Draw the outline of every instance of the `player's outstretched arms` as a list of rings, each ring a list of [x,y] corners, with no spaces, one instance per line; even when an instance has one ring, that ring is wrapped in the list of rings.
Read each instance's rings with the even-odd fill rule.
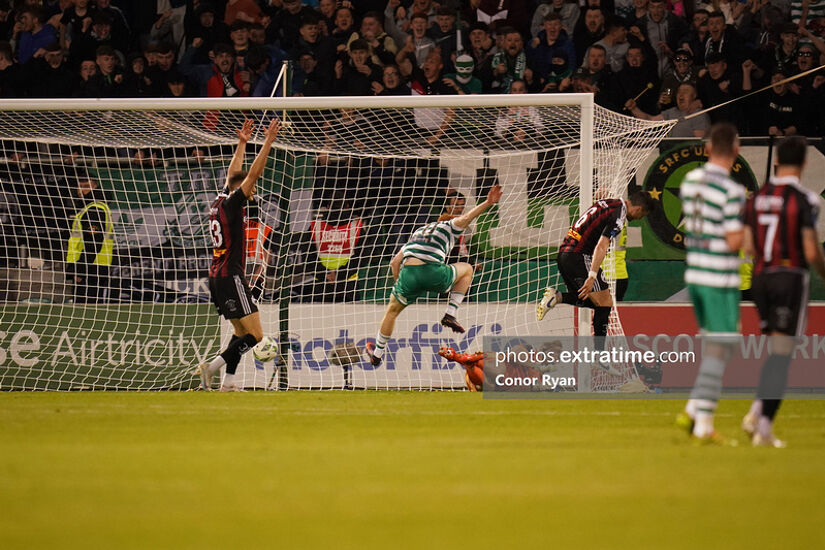
[[[242,127],[236,130],[238,137],[238,144],[227,171],[227,185],[232,176],[242,171],[242,168],[245,155],[246,145],[251,137],[255,127],[254,122],[249,119],[245,119]]]
[[[453,224],[460,229],[466,229],[471,222],[496,203],[498,203],[502,195],[502,190],[500,185],[494,185],[490,190],[485,201],[478,205],[468,212],[454,219]]]
[[[246,197],[249,198],[254,194],[255,184],[265,168],[272,145],[277,136],[281,126],[280,120],[276,118],[270,122],[269,126],[265,132],[264,144],[253,162],[248,174],[241,185],[241,189]]]

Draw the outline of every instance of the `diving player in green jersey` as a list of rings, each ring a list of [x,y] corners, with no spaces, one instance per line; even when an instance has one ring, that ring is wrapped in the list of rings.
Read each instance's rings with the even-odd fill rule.
[[[433,222],[420,228],[413,233],[409,240],[393,258],[390,263],[395,284],[375,342],[368,342],[365,351],[374,367],[380,364],[388,341],[394,329],[395,321],[404,308],[413,303],[426,292],[449,293],[449,305],[440,323],[458,333],[465,331],[455,316],[472,282],[474,271],[472,264],[463,262],[447,265],[446,261],[458,238],[471,222],[500,200],[502,193],[500,185],[495,185],[490,190],[485,201],[466,213],[450,220]]]

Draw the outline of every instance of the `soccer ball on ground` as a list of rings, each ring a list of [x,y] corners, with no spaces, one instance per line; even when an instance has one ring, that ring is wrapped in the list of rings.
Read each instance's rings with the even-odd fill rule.
[[[275,359],[279,354],[279,346],[278,341],[269,336],[265,336],[253,349],[253,356],[260,361],[265,362]]]

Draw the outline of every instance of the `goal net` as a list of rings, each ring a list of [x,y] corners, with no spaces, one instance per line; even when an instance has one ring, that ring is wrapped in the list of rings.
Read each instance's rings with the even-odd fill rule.
[[[123,100],[5,103],[0,108],[0,389],[190,389],[199,386],[195,366],[214,357],[231,338],[231,325],[218,317],[208,295],[207,272],[213,255],[208,211],[223,183],[237,141],[235,130],[249,117],[263,126],[275,115],[284,123],[247,214],[247,278],[263,287],[258,303],[265,334],[278,341],[282,356],[265,363],[246,353],[235,380],[247,388],[286,389],[298,388],[463,389],[464,370],[437,355],[443,345],[462,352],[481,350],[484,336],[517,337],[589,334],[590,328],[571,306],[555,307],[540,324],[534,310],[545,286],[563,287],[554,262],[558,247],[572,221],[597,198],[624,197],[637,168],[673,124],[640,121],[593,106],[591,95],[462,96],[459,97],[230,99],[173,101]],[[475,265],[473,284],[457,315],[467,333],[455,334],[438,324],[447,305],[444,295],[424,295],[400,315],[381,366],[373,367],[356,351],[375,338],[393,282],[388,262],[415,229],[432,221],[457,215],[481,202],[494,183],[503,186],[503,199],[468,228],[449,259]],[[618,376],[587,370],[579,376],[595,391],[613,391],[636,376],[631,364]],[[263,140],[259,129],[247,147],[247,167]],[[621,338],[621,324],[614,310],[609,333]]]

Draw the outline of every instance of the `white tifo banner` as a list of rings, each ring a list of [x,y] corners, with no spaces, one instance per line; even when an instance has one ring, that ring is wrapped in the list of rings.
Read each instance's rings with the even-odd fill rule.
[[[540,324],[535,321],[535,303],[492,303],[464,304],[459,311],[459,318],[466,330],[465,334],[457,334],[439,325],[447,303],[411,305],[398,318],[382,364],[376,368],[364,360],[352,366],[351,388],[464,388],[464,369],[459,364],[448,362],[437,354],[440,347],[451,346],[461,352],[482,351],[483,336],[501,335],[519,337],[573,333],[573,308],[565,307],[552,310]],[[286,365],[289,387],[319,389],[344,388],[344,369],[329,362],[329,351],[337,344],[353,342],[361,351],[368,340],[374,339],[386,306],[382,304],[290,304],[290,350]],[[274,362],[260,363],[247,352],[239,366],[236,379],[246,387],[278,389],[273,380]],[[278,307],[265,305],[260,308],[265,334],[278,338]],[[231,336],[231,326],[224,322],[221,339],[225,346]]]

